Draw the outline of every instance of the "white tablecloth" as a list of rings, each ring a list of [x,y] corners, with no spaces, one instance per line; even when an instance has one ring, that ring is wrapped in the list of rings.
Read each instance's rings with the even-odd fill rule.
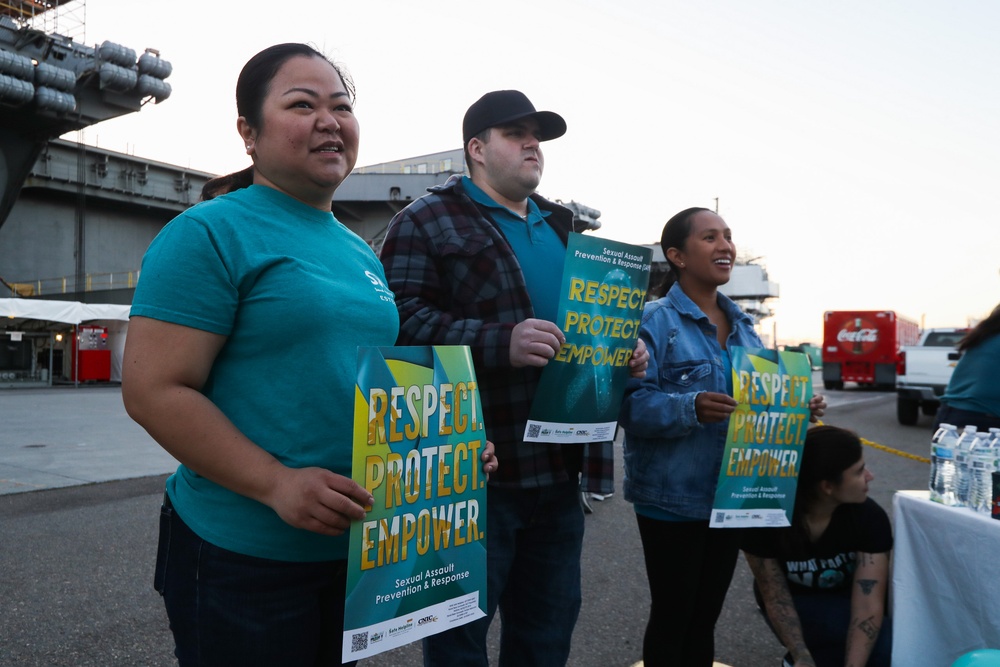
[[[927,491],[899,491],[893,497],[895,541],[893,565],[893,665],[901,667],[949,667],[956,658],[973,649],[1000,648],[1000,522],[963,508],[947,507],[929,500]]]

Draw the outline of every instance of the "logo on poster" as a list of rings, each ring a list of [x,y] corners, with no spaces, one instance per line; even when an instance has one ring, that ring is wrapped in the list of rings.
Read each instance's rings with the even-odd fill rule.
[[[413,629],[414,623],[412,619],[408,619],[401,625],[388,628],[388,634],[392,636],[407,632]]]

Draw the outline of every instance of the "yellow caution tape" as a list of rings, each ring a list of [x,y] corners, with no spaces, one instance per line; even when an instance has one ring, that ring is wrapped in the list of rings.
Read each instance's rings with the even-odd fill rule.
[[[906,458],[929,464],[930,460],[929,458],[916,455],[905,452],[873,442],[864,438],[860,438],[863,444],[880,450]]]
[[[929,458],[912,454],[880,444],[859,436],[862,444],[891,454],[929,464],[930,460]],[[817,425],[823,425],[823,421],[816,421]]]

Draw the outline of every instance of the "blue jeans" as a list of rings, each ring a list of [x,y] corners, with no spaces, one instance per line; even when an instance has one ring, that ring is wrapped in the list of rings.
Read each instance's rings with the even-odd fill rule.
[[[836,595],[793,595],[793,600],[802,628],[803,638],[818,667],[840,667],[844,664],[847,635],[851,610],[851,597]],[[867,667],[891,667],[892,625],[890,616],[885,616],[878,637],[867,662]],[[765,612],[764,619],[771,625]]]
[[[180,667],[240,666],[245,667],[322,667],[340,665],[346,579],[346,561],[296,563],[257,558],[218,548],[200,538],[185,524],[166,498],[160,515],[160,531],[154,587],[163,596],[175,643],[175,653]]]
[[[500,667],[552,667],[565,665],[568,659],[573,631],[581,605],[580,563],[584,530],[584,517],[579,500],[579,484],[566,483],[554,486],[534,489],[503,489],[487,487],[487,616],[481,619],[425,639],[423,645],[424,667],[488,667],[487,634],[497,607],[501,614]]]

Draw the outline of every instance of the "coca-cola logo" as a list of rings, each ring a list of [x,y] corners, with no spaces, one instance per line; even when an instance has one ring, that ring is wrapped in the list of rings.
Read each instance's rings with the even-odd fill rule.
[[[863,329],[852,331],[845,329],[841,329],[838,333],[837,340],[841,342],[877,342],[878,338],[878,329]]]
[[[879,335],[879,331],[873,323],[863,318],[852,318],[843,324],[837,334],[837,340],[842,350],[846,352],[860,355],[872,352],[877,346]]]

